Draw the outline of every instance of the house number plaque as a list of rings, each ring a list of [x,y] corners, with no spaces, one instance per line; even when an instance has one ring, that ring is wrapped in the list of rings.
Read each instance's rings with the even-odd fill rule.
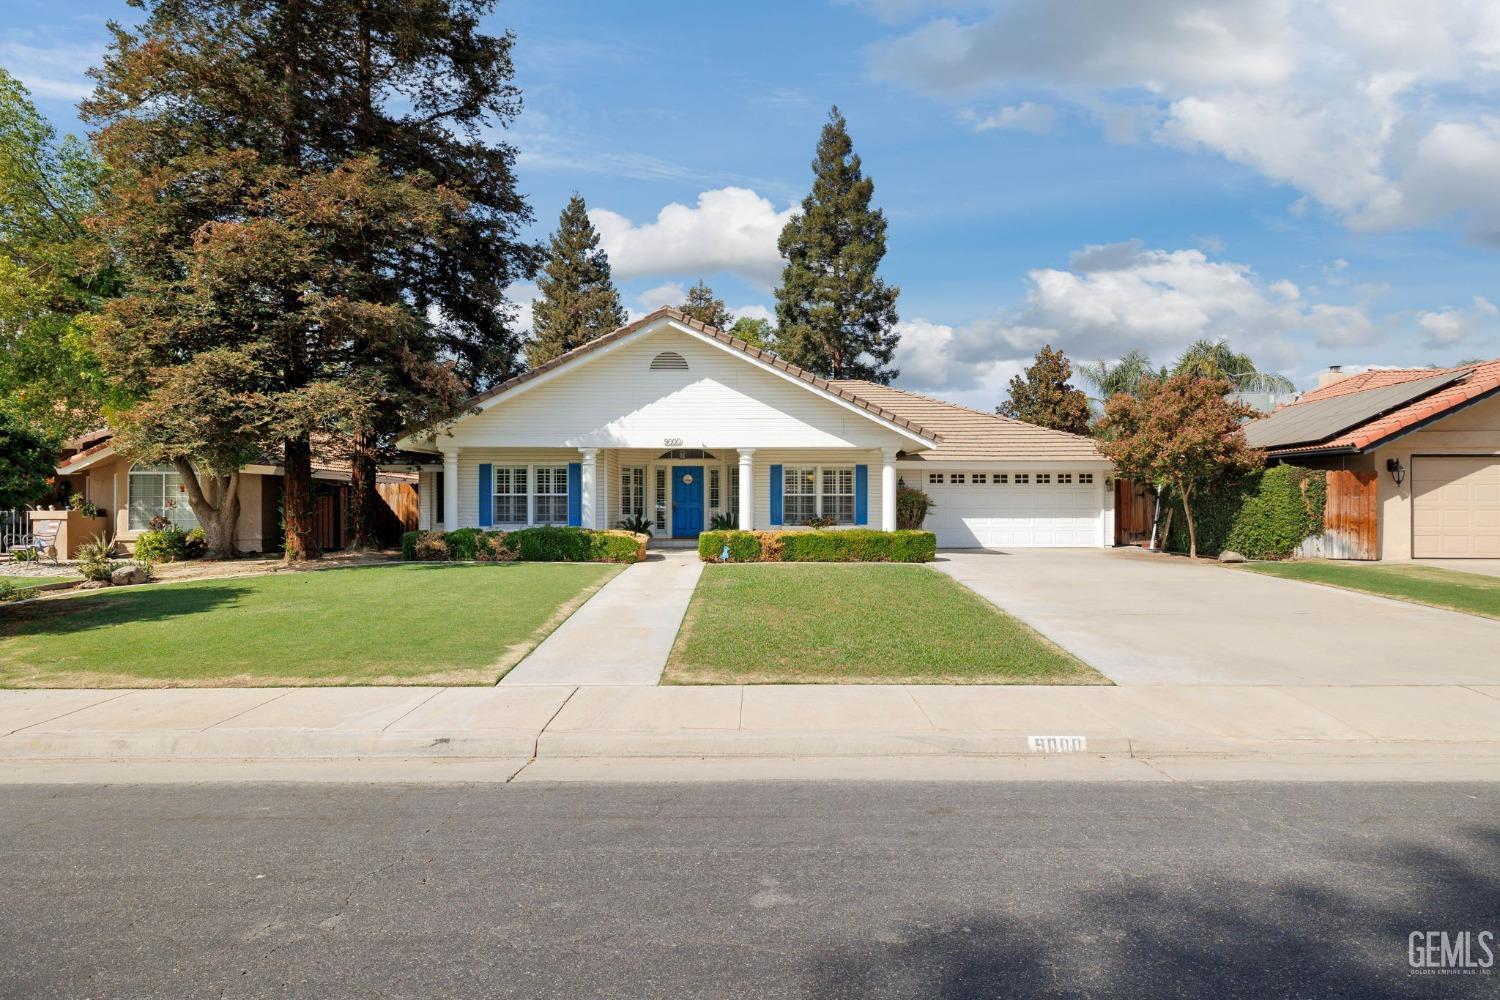
[[[668,437],[663,439],[665,447],[680,447],[684,441],[678,437]]]

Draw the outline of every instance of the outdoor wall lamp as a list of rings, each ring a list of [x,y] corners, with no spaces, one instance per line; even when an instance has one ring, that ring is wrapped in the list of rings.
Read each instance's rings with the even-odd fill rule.
[[[1399,459],[1391,458],[1386,461],[1386,469],[1391,475],[1395,483],[1399,486],[1404,480],[1406,471]]]

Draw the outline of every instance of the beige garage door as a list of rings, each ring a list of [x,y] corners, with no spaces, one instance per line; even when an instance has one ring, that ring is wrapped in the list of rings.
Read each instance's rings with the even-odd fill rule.
[[[1414,456],[1412,462],[1413,519],[1413,556],[1421,558],[1500,558],[1500,459],[1493,457],[1432,457]]]

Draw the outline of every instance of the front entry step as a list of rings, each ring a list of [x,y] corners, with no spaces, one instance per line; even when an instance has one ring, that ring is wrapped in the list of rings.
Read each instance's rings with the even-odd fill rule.
[[[652,537],[648,543],[648,549],[696,549],[699,541],[695,538],[662,538]]]

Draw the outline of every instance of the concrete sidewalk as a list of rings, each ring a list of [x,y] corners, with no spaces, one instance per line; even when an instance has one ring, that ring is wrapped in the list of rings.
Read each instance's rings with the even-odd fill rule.
[[[1151,686],[1111,687],[887,686],[734,686],[692,687],[502,686],[491,688],[359,688],[0,692],[0,760],[302,760],[369,758],[532,760],[571,759],[862,757],[1004,757],[1037,754],[1034,737],[1063,738],[1040,743],[1040,752],[1143,756],[1200,755],[1253,759],[1287,755],[1365,758],[1428,752],[1500,765],[1500,686],[1256,687]]]
[[[703,567],[696,549],[652,550],[649,560],[629,566],[590,598],[532,652],[501,679],[501,685],[657,685]]]

